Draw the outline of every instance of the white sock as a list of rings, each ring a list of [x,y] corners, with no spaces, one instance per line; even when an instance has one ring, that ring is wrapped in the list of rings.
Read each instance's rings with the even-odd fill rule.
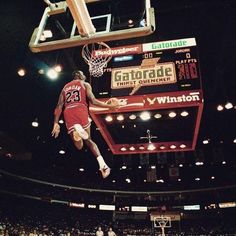
[[[97,160],[99,165],[99,169],[103,169],[105,165],[106,167],[107,165],[104,160],[102,156],[101,155],[97,157]]]

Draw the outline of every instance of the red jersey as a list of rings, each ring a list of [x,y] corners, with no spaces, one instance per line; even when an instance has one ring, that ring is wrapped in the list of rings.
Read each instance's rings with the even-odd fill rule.
[[[64,109],[77,106],[88,106],[86,99],[86,89],[82,81],[81,81],[77,79],[70,82],[65,85],[62,91],[64,99]]]

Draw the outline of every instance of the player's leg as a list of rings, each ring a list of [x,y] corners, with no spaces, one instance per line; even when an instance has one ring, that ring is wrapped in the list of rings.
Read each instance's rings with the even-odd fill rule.
[[[74,132],[72,132],[71,131],[70,136],[75,146],[78,150],[81,150],[83,147],[83,142],[82,138],[78,137],[79,138],[75,138]]]
[[[96,158],[98,162],[99,166],[99,170],[101,171],[103,178],[107,178],[110,173],[110,169],[106,163],[105,162],[102,156],[98,147],[95,142],[91,139],[90,131],[90,127],[89,127],[85,129],[88,134],[89,138],[85,140],[84,141],[91,151]]]

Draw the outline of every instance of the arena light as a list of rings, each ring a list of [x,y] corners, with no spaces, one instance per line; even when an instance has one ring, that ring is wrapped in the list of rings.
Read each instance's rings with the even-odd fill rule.
[[[209,144],[209,139],[205,139],[207,140],[203,140],[203,144]]]
[[[18,75],[22,77],[25,76],[26,72],[24,68],[20,68],[20,70],[19,68],[17,72],[18,74]]]
[[[127,169],[127,166],[124,165],[120,168],[124,170]]]
[[[37,118],[31,123],[33,125],[31,126],[37,128],[39,125]]]
[[[197,177],[196,176],[195,181],[200,181],[200,179],[201,178]]]
[[[139,148],[139,150],[144,150],[145,148],[145,147],[141,145]]]
[[[60,124],[63,124],[64,122],[61,118],[59,121]]]
[[[178,182],[181,182],[181,178],[178,178]]]
[[[200,166],[205,164],[201,161],[196,161],[195,164],[196,166]]]
[[[221,105],[218,105],[217,108],[218,111],[223,111],[224,109],[225,108]]]
[[[152,165],[154,166],[151,166],[151,169],[156,169],[156,166]]]
[[[124,120],[124,116],[122,115],[118,115],[117,118],[118,121],[123,121]]]
[[[108,122],[114,121],[113,120],[112,116],[109,115],[105,117],[105,120]]]
[[[181,116],[184,117],[188,116],[190,114],[186,111],[182,111],[184,112],[181,112]]]
[[[185,144],[181,144],[180,147],[182,149],[186,148],[186,145]]]
[[[149,143],[147,149],[150,151],[152,151],[156,149],[155,145],[153,143]]]
[[[215,176],[211,176],[211,179],[214,180],[215,178]]]
[[[46,72],[42,69],[39,69],[38,72],[38,73],[42,75]]]
[[[233,143],[236,143],[236,137],[233,141]]]
[[[176,145],[171,145],[170,147],[171,149],[175,149],[176,147]]]
[[[65,150],[60,150],[59,153],[60,154],[64,155],[65,154]]]
[[[134,145],[133,147],[132,145],[129,149],[130,151],[134,151],[135,149]]]
[[[47,71],[47,75],[49,79],[54,80],[58,78],[58,74],[54,69],[50,69]]]
[[[123,147],[119,150],[124,151],[128,150],[124,147]]]
[[[166,147],[163,145],[161,145],[160,148],[162,150],[164,150]]]
[[[54,68],[55,71],[59,73],[62,71],[62,66],[60,65],[56,65]]]
[[[112,183],[116,183],[116,181],[114,180],[112,180]]]
[[[157,119],[159,119],[163,116],[162,115],[158,113],[153,116]]]
[[[138,166],[138,169],[142,169],[142,166]]]
[[[144,121],[146,121],[150,119],[151,117],[149,112],[145,111],[140,114],[140,118]]]
[[[225,165],[226,163],[226,161],[222,161],[222,164]]]
[[[136,115],[132,114],[129,116],[129,119],[134,120],[136,119]]]
[[[80,173],[81,172],[84,172],[84,168],[79,168]]]
[[[230,102],[228,102],[225,104],[225,108],[228,109],[232,109],[233,108],[233,104]]]
[[[131,183],[131,180],[128,178],[127,177],[125,181],[128,183]]]
[[[177,114],[174,112],[170,112],[169,115],[170,118],[172,118],[176,117]]]
[[[179,167],[183,167],[183,164],[179,164]]]

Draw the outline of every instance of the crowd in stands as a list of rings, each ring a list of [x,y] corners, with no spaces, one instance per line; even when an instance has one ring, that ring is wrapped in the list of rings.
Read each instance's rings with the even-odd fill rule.
[[[0,196],[0,236],[83,236],[96,235],[96,231],[100,226],[104,232],[104,236],[108,236],[109,227],[112,227],[117,236],[156,236],[160,235],[161,229],[154,229],[149,219],[139,220],[128,220],[118,220],[114,218],[113,212],[108,212],[86,209],[71,208],[61,204],[50,203],[27,199],[18,198],[6,195],[4,196]],[[221,215],[217,221],[208,219],[209,220],[203,219],[194,220],[190,219],[181,221],[180,224],[173,224],[171,228],[165,229],[166,235],[184,235],[189,236],[200,235],[225,236],[236,235],[236,227],[234,218],[230,217],[226,218],[232,220],[225,220],[225,216]]]

